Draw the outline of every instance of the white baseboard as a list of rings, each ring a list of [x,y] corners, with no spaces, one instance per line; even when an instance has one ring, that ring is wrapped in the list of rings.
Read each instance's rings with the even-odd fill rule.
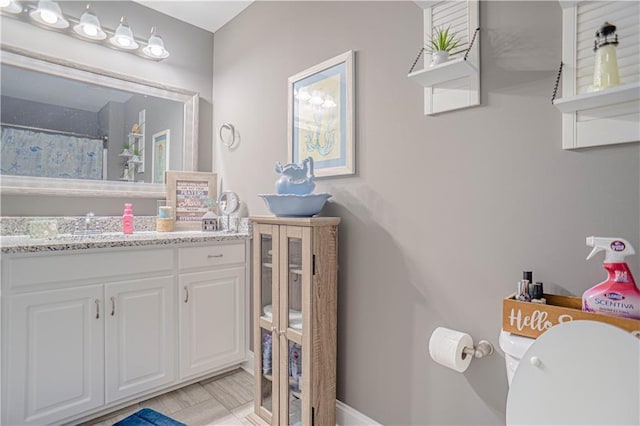
[[[382,425],[364,414],[360,412],[338,400],[336,402],[336,424],[339,426],[367,426]]]
[[[247,360],[243,363],[241,364],[241,368],[253,376],[254,374],[254,353],[251,351],[247,351]]]
[[[337,426],[374,426],[378,425],[381,426],[381,424],[372,419],[360,412],[338,400],[336,402],[336,422]],[[249,351],[247,353],[247,360],[240,367],[249,373],[249,374],[254,375],[254,356],[253,352]]]

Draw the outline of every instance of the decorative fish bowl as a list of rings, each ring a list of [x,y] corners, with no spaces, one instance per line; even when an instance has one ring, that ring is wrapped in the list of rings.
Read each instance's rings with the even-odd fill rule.
[[[309,217],[318,214],[332,194],[322,193],[313,194],[312,192],[315,187],[313,167],[313,159],[309,156],[301,163],[291,163],[283,165],[276,163],[275,171],[282,175],[276,182],[275,186],[276,190],[276,194],[259,194],[264,200],[266,205],[273,214],[279,217]]]

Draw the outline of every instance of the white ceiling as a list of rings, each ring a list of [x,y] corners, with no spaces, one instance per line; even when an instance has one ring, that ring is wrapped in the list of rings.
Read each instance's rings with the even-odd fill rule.
[[[214,33],[216,31],[232,19],[253,2],[253,0],[202,0],[198,1],[186,0],[179,1],[171,0],[133,0],[138,3],[167,15]]]

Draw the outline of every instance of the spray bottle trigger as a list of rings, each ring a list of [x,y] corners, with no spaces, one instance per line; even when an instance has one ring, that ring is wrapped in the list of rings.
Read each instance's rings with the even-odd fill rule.
[[[587,260],[591,259],[594,255],[598,253],[598,252],[603,250],[602,248],[595,246],[593,249],[587,257],[586,260]]]

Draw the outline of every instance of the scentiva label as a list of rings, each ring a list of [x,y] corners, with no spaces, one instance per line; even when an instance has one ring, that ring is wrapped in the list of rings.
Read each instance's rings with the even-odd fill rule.
[[[614,292],[610,292],[604,294],[605,297],[611,300],[619,301],[624,299],[624,296],[621,294]]]
[[[610,247],[612,250],[617,252],[624,251],[626,247],[624,243],[622,241],[616,240],[617,241],[613,241],[610,245]]]
[[[636,297],[628,296],[627,297],[615,292],[609,292],[604,294],[588,297],[584,302],[587,311],[605,313],[625,317],[633,317],[639,302]]]

